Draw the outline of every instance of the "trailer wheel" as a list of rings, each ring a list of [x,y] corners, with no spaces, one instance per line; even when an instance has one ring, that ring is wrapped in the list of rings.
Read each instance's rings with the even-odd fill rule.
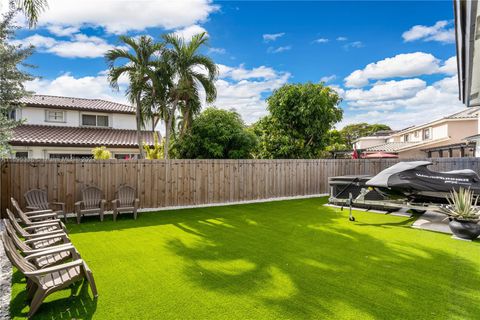
[[[411,213],[416,214],[423,214],[427,211],[426,210],[410,209]]]

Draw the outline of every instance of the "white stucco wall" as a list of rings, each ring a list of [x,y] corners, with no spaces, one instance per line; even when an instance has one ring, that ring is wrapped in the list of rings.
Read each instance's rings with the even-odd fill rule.
[[[24,119],[26,124],[41,125],[64,126],[72,126],[77,127],[81,125],[81,115],[86,114],[105,115],[109,117],[109,127],[116,129],[123,129],[136,130],[136,124],[135,115],[133,114],[112,113],[83,111],[75,110],[55,109],[51,109],[32,107],[25,107],[17,111],[17,120]],[[64,122],[58,122],[46,121],[46,110],[56,110],[65,112],[65,117]],[[145,130],[151,130],[151,122],[147,122]]]
[[[433,126],[431,134],[432,139],[439,139],[448,137],[448,125],[447,123],[443,123],[445,124],[434,126]]]
[[[91,155],[92,148],[88,148],[64,147],[42,146],[14,146],[12,148],[14,152],[28,152],[28,157],[32,159],[49,159],[49,154],[80,154]],[[133,148],[108,148],[109,151],[112,152],[112,158],[117,154],[138,154],[140,150]],[[13,154],[13,158],[15,157]]]

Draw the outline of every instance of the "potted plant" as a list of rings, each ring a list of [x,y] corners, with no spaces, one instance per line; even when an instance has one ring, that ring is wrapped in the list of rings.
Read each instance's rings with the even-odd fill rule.
[[[441,207],[443,213],[449,216],[449,226],[453,234],[457,237],[463,239],[473,240],[480,236],[480,224],[478,224],[480,217],[480,208],[477,208],[478,196],[474,196],[473,192],[469,189],[460,188],[459,191],[453,190],[447,198],[449,204]]]

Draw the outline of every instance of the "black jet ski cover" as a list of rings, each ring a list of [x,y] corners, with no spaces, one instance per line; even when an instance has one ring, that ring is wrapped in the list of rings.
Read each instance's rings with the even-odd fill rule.
[[[426,161],[413,161],[411,162],[400,162],[384,170],[365,183],[368,187],[387,188],[391,190],[410,195],[418,193],[428,192],[448,193],[453,189],[457,190],[461,187],[471,189],[476,194],[480,194],[480,178],[477,173],[469,169],[444,172],[433,172],[426,167],[433,163]],[[445,195],[438,194],[440,197]]]

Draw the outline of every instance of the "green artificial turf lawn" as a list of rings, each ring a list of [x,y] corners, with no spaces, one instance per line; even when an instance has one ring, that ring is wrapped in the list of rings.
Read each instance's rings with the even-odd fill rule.
[[[67,290],[51,295],[39,310],[37,317],[47,319],[93,318],[102,319],[478,319],[480,315],[480,243],[455,240],[448,235],[410,228],[413,219],[373,213],[355,212],[356,222],[348,222],[348,212],[323,206],[325,198],[309,199],[231,206],[167,211],[141,214],[137,222],[125,215],[115,223],[109,217],[103,224],[92,218],[79,225],[68,224],[72,241],[93,271],[99,292],[99,300],[92,300],[90,290],[83,286],[76,297],[69,297],[71,291]],[[24,285],[21,275],[15,272],[11,308],[13,317],[25,317],[26,311]]]

